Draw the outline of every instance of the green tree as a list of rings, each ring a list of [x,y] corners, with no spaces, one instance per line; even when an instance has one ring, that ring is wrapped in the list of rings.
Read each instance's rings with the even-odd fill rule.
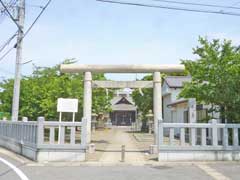
[[[180,97],[189,98],[196,98],[199,103],[203,103],[211,105],[213,107],[210,111],[220,112],[222,120],[226,119],[230,122],[239,122],[240,120],[240,64],[240,48],[232,45],[231,41],[224,40],[222,43],[220,40],[215,40],[209,41],[205,38],[199,38],[200,46],[193,49],[193,53],[198,56],[196,60],[184,60],[181,62],[185,65],[186,69],[192,78],[191,82],[185,84],[184,88],[180,94]]]
[[[133,99],[138,108],[138,112],[139,110],[142,114],[144,119],[146,119],[146,114],[148,114],[149,110],[152,110],[153,112],[153,89],[142,89],[143,94],[140,93],[139,90],[135,90],[133,93]],[[153,76],[152,75],[148,75],[144,77],[140,80],[148,81],[152,81],[153,80]],[[182,76],[187,74],[187,72],[182,72],[184,73],[170,73],[167,75],[172,76]],[[161,74],[162,81],[163,83],[164,78],[165,76],[166,78],[167,74]]]
[[[35,67],[32,75],[23,78],[21,82],[20,106],[19,111],[19,116],[26,116],[33,120],[36,120],[38,116],[44,116],[48,119],[57,119],[58,115],[56,110],[57,104],[57,99],[61,97],[64,98],[77,98],[79,101],[79,112],[76,116],[76,119],[80,120],[82,116],[83,100],[83,74],[78,73],[74,74],[69,74],[61,73],[59,69],[60,64],[53,67]],[[0,106],[0,111],[7,112],[11,112],[12,99],[13,85],[13,79],[3,81],[0,85],[1,90],[0,95],[0,99],[2,103]],[[103,89],[97,89],[93,91],[93,108],[97,112],[101,111],[102,112],[109,110],[110,104]],[[93,77],[94,80],[104,80],[105,78],[103,74],[94,74]],[[76,62],[72,59],[68,59],[62,63],[68,64]]]
[[[146,114],[150,111],[148,110],[153,110],[153,91],[154,90],[147,88],[141,90],[143,94],[142,95],[138,89],[134,90],[132,96],[135,103],[138,109],[138,111],[142,113],[142,116],[143,120],[146,120]],[[152,81],[152,75],[149,75],[144,77],[143,76],[142,80]]]

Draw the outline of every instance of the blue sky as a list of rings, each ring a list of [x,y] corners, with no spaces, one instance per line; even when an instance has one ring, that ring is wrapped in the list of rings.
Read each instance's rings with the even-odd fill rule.
[[[149,8],[109,4],[97,2],[94,0],[53,0],[52,3],[37,23],[29,34],[24,40],[24,61],[33,60],[33,63],[39,66],[51,66],[61,62],[66,58],[76,58],[80,63],[89,64],[179,64],[181,59],[192,59],[196,58],[192,54],[192,48],[198,44],[198,36],[205,36],[212,38],[231,39],[236,44],[240,44],[240,17],[186,12]],[[15,24],[10,19],[6,17],[4,19],[0,17],[0,45],[13,34],[16,30]],[[15,56],[15,51],[12,51],[4,60],[0,62],[0,77],[13,77]],[[47,0],[26,0],[27,5],[26,14],[26,28],[34,19],[41,9],[29,6],[35,4],[44,4]],[[199,0],[198,3],[211,3],[225,5],[233,5],[238,0]],[[22,74],[26,75],[32,72],[32,63],[22,66]],[[137,75],[127,75],[119,77],[118,75],[111,75],[107,77],[114,79],[133,79]],[[132,0],[132,2],[144,2],[152,3],[151,0]],[[180,0],[187,2],[195,2],[192,0]],[[224,11],[231,11],[228,8]],[[161,3],[163,6],[168,4]]]

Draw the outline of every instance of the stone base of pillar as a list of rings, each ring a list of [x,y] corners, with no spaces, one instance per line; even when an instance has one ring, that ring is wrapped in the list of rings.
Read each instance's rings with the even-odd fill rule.
[[[89,144],[88,146],[88,150],[87,148],[88,153],[92,154],[95,153],[95,148],[96,150],[95,144],[91,143],[93,144]]]
[[[112,127],[112,122],[110,121],[106,121],[108,122],[104,123],[104,127],[108,129],[111,129]]]
[[[158,154],[159,153],[158,150],[158,146],[156,145],[150,145],[149,149],[149,153],[152,154]]]

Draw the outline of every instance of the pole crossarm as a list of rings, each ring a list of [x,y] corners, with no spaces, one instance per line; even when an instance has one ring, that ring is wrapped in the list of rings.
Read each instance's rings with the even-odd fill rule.
[[[183,72],[185,68],[184,65],[155,65],[147,64],[135,65],[137,64],[129,65],[98,65],[90,64],[92,65],[78,64],[62,64],[60,67],[61,72],[68,73],[74,73],[87,72],[106,73],[148,73],[159,72],[166,73],[179,72]]]
[[[8,9],[8,7],[4,4],[2,0],[0,0],[0,3],[4,8],[8,15],[11,19],[16,25],[17,26],[19,31],[23,32],[22,27],[21,26],[13,16]],[[23,8],[22,6],[21,8]]]
[[[151,81],[93,81],[92,86],[94,88],[117,88],[115,89],[120,88],[131,88],[135,89],[142,88],[153,88],[153,82]]]

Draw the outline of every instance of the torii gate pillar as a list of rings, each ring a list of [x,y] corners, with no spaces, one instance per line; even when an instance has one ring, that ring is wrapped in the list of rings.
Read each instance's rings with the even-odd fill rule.
[[[87,129],[86,139],[87,143],[90,143],[91,141],[91,125],[92,103],[92,73],[90,72],[85,72],[84,75],[84,93],[83,110],[83,117],[86,118],[87,122],[86,125],[87,125],[86,129]]]
[[[160,72],[154,72],[153,75],[153,81],[154,85],[153,90],[153,102],[154,120],[154,142],[156,146],[158,143],[158,121],[161,120],[162,120],[162,95],[161,90],[162,92],[161,85],[161,76]]]

